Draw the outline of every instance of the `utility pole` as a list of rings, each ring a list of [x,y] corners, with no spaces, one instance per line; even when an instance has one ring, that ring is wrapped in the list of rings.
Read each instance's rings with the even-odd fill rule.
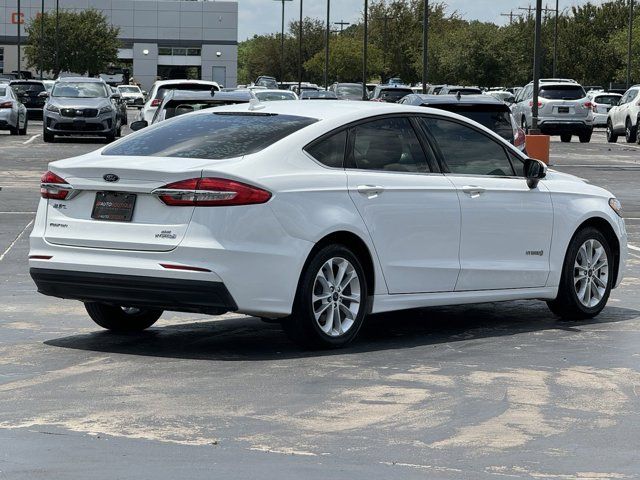
[[[285,12],[285,2],[293,0],[274,0],[282,3],[281,20],[281,60],[280,85],[282,89],[284,78],[284,69],[285,71],[284,62],[284,48],[285,42],[284,42]]]
[[[324,80],[325,90],[328,90],[328,81],[329,59],[329,53],[330,31],[330,0],[327,0],[327,7],[326,28],[325,51],[325,61],[324,76]]]
[[[422,93],[426,95],[426,87],[428,75],[428,36],[429,2],[428,0],[424,0],[423,11],[423,60],[422,83]]]
[[[335,25],[339,25],[340,27],[340,33],[342,33],[344,25],[345,26],[350,25],[350,22],[345,22],[342,20],[339,22],[334,22]]]
[[[532,127],[529,134],[539,134],[540,130],[538,128],[538,99],[541,64],[541,31],[542,0],[536,0],[535,25],[534,60],[533,85],[532,114]]]
[[[17,61],[18,79],[22,79],[21,64],[21,22],[22,18],[21,9],[21,0],[17,0],[17,57]]]
[[[43,78],[43,68],[44,62],[43,58],[44,54],[44,20],[45,22],[44,13],[44,0],[42,0],[41,4],[40,29],[40,60],[39,64],[40,76],[40,80],[44,79]]]
[[[627,73],[626,84],[627,90],[631,85],[631,74],[632,52],[632,35],[633,27],[634,11],[633,13],[634,5],[634,0],[630,0],[629,7],[629,14],[628,37],[628,50],[627,69]]]
[[[500,16],[510,17],[509,18],[509,24],[512,25],[514,16],[517,17],[519,17],[519,15],[514,15],[513,10],[512,10],[508,13],[501,13]]]
[[[558,46],[558,28],[559,6],[559,0],[556,0],[555,12],[554,23],[554,44],[553,63],[552,76],[557,79],[557,68]]]
[[[362,100],[368,100],[367,83],[367,65],[368,43],[368,0],[364,0],[364,28],[363,51],[363,70],[362,75],[363,79],[362,92]]]
[[[59,75],[60,70],[59,59],[59,0],[56,0],[55,28],[55,70],[56,68],[55,75]]]
[[[300,0],[300,5],[299,28],[299,41],[298,64],[299,62],[298,69],[298,94],[302,93],[301,92],[302,74],[302,47],[303,25],[303,0]]]

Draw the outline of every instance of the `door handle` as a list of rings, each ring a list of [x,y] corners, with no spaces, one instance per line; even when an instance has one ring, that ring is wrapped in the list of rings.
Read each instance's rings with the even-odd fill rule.
[[[486,191],[486,189],[482,187],[478,186],[465,186],[461,188],[463,192],[468,195],[472,198],[476,198]]]
[[[383,186],[371,185],[358,185],[357,190],[360,194],[371,197],[376,196],[384,192],[385,188]]]

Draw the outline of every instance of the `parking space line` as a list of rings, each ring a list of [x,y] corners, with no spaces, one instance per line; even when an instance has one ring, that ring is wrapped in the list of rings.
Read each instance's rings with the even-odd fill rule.
[[[29,139],[24,142],[23,141],[23,145],[26,145],[31,143],[32,142],[42,134],[35,134]]]
[[[640,247],[635,246],[630,244],[627,245],[629,249],[636,251],[640,251]]]
[[[28,228],[34,223],[34,220],[31,220],[23,229],[17,236],[9,246],[0,256],[0,260],[1,262],[4,258],[13,247],[20,239]]]
[[[30,214],[34,214],[37,212],[33,211],[0,211],[0,214],[14,214],[21,215]]]

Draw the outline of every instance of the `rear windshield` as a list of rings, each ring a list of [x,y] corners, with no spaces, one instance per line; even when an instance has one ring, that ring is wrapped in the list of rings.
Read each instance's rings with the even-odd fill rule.
[[[555,86],[544,86],[539,89],[539,97],[552,100],[576,100],[584,98],[586,95],[583,88],[578,85],[557,85]]]
[[[361,85],[340,85],[336,88],[336,92],[338,96],[345,96],[362,97],[362,92],[363,90]]]
[[[170,100],[164,107],[166,111],[165,115],[165,119],[167,119],[187,113],[191,113],[191,112],[223,105],[227,105],[241,103],[247,103],[246,101],[236,100],[211,100],[207,101],[199,100]]]
[[[291,100],[295,100],[295,94],[292,92],[288,92],[283,90],[283,91],[274,92],[272,91],[263,92],[259,91],[255,91],[254,93],[259,100],[264,101],[270,101]]]
[[[493,131],[508,141],[513,141],[513,126],[511,120],[511,114],[509,108],[505,105],[498,105],[494,106],[488,105],[477,106],[465,105],[440,105],[436,104],[428,106],[456,113],[475,121]]]
[[[601,95],[594,98],[594,102],[600,104],[605,104],[610,106],[614,106],[618,105],[619,102],[621,97],[620,96],[612,95]]]
[[[31,95],[35,95],[46,90],[43,84],[38,82],[23,82],[19,83],[13,82],[11,86],[15,92],[19,95],[27,94]]]
[[[399,100],[405,96],[414,92],[410,89],[387,89],[380,92],[380,98],[387,100],[395,100],[395,101]]]
[[[172,90],[179,90],[202,91],[211,91],[213,87],[213,90],[219,90],[214,86],[205,84],[189,83],[183,84],[175,84],[167,85],[159,87],[155,97],[155,99],[163,99],[168,92]]]
[[[451,89],[447,92],[450,94],[455,94],[460,93],[460,95],[471,95],[480,94],[483,92],[482,91],[478,89],[468,88],[463,88],[461,89]]]
[[[7,94],[6,87],[2,86],[0,86],[0,96],[6,96]]]
[[[214,160],[237,157],[258,152],[297,131],[316,122],[316,119],[306,117],[246,112],[214,112],[207,114],[181,116],[166,122],[160,122],[157,126],[125,138],[119,143],[104,150],[102,155],[122,155],[197,158]]]
[[[118,86],[118,89],[123,92],[132,93],[140,93],[140,91],[139,87],[135,86]]]

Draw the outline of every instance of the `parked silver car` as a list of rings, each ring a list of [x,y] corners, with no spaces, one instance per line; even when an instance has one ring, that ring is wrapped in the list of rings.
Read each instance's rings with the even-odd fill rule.
[[[582,143],[588,143],[592,137],[593,123],[592,102],[587,96],[582,86],[573,80],[563,79],[541,79],[538,94],[538,125],[543,134],[560,135],[562,142],[570,142],[572,135],[577,135]],[[518,94],[512,107],[513,115],[527,133],[532,124],[533,88],[532,81],[522,90]]]
[[[27,131],[28,121],[26,107],[19,101],[12,88],[7,84],[0,84],[0,130],[9,130],[12,135],[25,135]]]
[[[86,135],[106,137],[108,141],[113,141],[117,133],[117,112],[112,103],[112,95],[108,87],[101,79],[78,77],[67,77],[57,80],[45,105],[43,119],[43,141],[48,142],[54,141],[56,135]]]
[[[619,104],[622,95],[614,92],[596,91],[591,91],[587,93],[592,102],[592,108],[594,120],[594,127],[607,127],[608,114],[611,109]]]

